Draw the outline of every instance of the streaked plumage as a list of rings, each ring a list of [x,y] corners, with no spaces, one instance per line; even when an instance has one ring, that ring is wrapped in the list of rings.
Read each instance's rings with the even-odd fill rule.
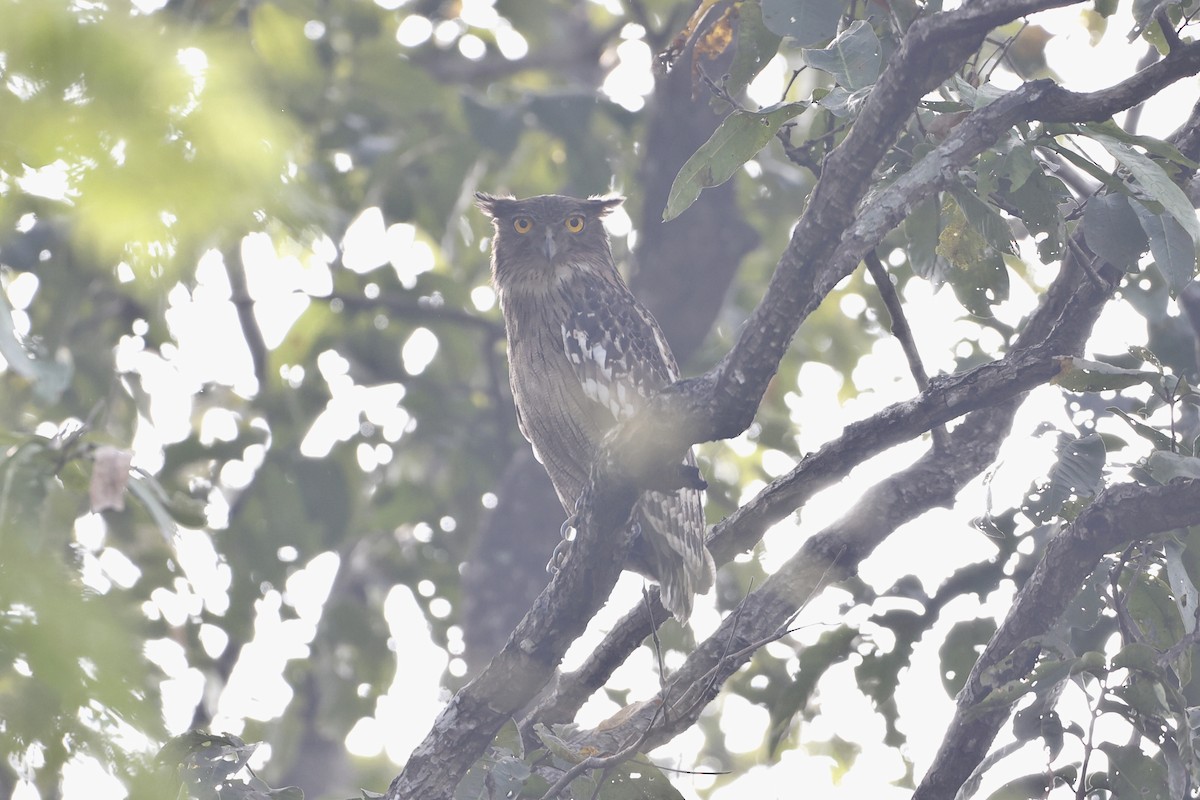
[[[600,442],[617,423],[634,415],[651,395],[678,379],[678,368],[657,323],[629,290],[618,273],[601,219],[621,202],[620,198],[577,199],[553,194],[520,200],[479,194],[479,207],[495,221],[491,268],[508,334],[511,382],[520,429],[547,470],[561,503],[570,515],[583,489]],[[627,566],[660,583],[664,605],[682,622],[690,615],[694,593],[706,593],[713,581],[713,562],[704,544],[705,523],[699,491],[685,488],[673,493],[644,492],[632,517],[641,530]],[[689,451],[684,462],[695,467],[694,455]]]

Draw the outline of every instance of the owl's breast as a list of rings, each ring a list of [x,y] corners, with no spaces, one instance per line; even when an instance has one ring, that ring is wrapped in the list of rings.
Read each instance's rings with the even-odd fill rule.
[[[545,465],[563,505],[571,507],[585,483],[599,443],[616,422],[608,410],[588,398],[568,359],[562,343],[561,322],[547,316],[539,318],[526,316],[518,327],[509,329],[509,358],[510,382],[522,433],[531,442],[540,461]]]

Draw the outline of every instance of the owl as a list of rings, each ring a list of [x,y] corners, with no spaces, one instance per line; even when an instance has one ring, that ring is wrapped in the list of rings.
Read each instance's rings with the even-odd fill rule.
[[[555,194],[519,199],[477,194],[478,207],[493,220],[492,274],[507,332],[511,384],[520,429],[546,470],[570,520],[589,477],[590,468],[608,431],[638,412],[650,397],[679,378],[678,367],[658,324],[627,287],[614,264],[608,237],[601,220],[622,202],[622,198],[595,197],[584,200]],[[705,522],[699,490],[685,488],[672,492],[647,491],[640,495],[630,520],[638,532],[626,567],[660,583],[662,603],[682,623],[690,616],[694,594],[707,592],[713,581],[714,564],[705,544]],[[683,463],[695,469],[694,454],[689,450]]]

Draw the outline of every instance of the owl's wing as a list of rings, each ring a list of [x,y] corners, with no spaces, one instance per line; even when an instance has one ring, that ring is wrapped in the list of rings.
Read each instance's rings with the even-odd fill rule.
[[[678,378],[678,368],[662,333],[649,313],[626,291],[613,290],[585,298],[590,302],[575,302],[575,310],[562,325],[562,338],[566,356],[585,396],[620,422],[638,412],[651,396]],[[700,492],[690,487],[671,492],[645,491],[635,512],[642,530],[631,557],[635,569],[659,581],[664,603],[681,622],[689,617],[695,592],[707,592],[713,581],[713,561],[705,546],[705,523]],[[690,449],[682,462],[694,469],[697,464]]]
[[[664,337],[652,317],[629,295],[616,294],[604,300],[580,305],[562,325],[562,339],[565,353],[586,397],[608,410],[618,422],[634,415],[654,393],[678,379],[678,369]]]

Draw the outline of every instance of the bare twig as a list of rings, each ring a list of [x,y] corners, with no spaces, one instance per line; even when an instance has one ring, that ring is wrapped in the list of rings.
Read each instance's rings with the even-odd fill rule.
[[[864,258],[864,262],[870,275],[876,286],[891,321],[891,331],[900,343],[912,374],[919,390],[923,390],[929,386],[929,378],[921,359],[909,325],[889,274],[875,251],[870,251]]]
[[[1091,281],[1098,287],[1103,288],[1105,283],[1096,271],[1093,263],[1095,258],[1084,251],[1080,243],[1073,237],[1067,237],[1068,248],[1075,257],[1078,265],[1088,276]]]

